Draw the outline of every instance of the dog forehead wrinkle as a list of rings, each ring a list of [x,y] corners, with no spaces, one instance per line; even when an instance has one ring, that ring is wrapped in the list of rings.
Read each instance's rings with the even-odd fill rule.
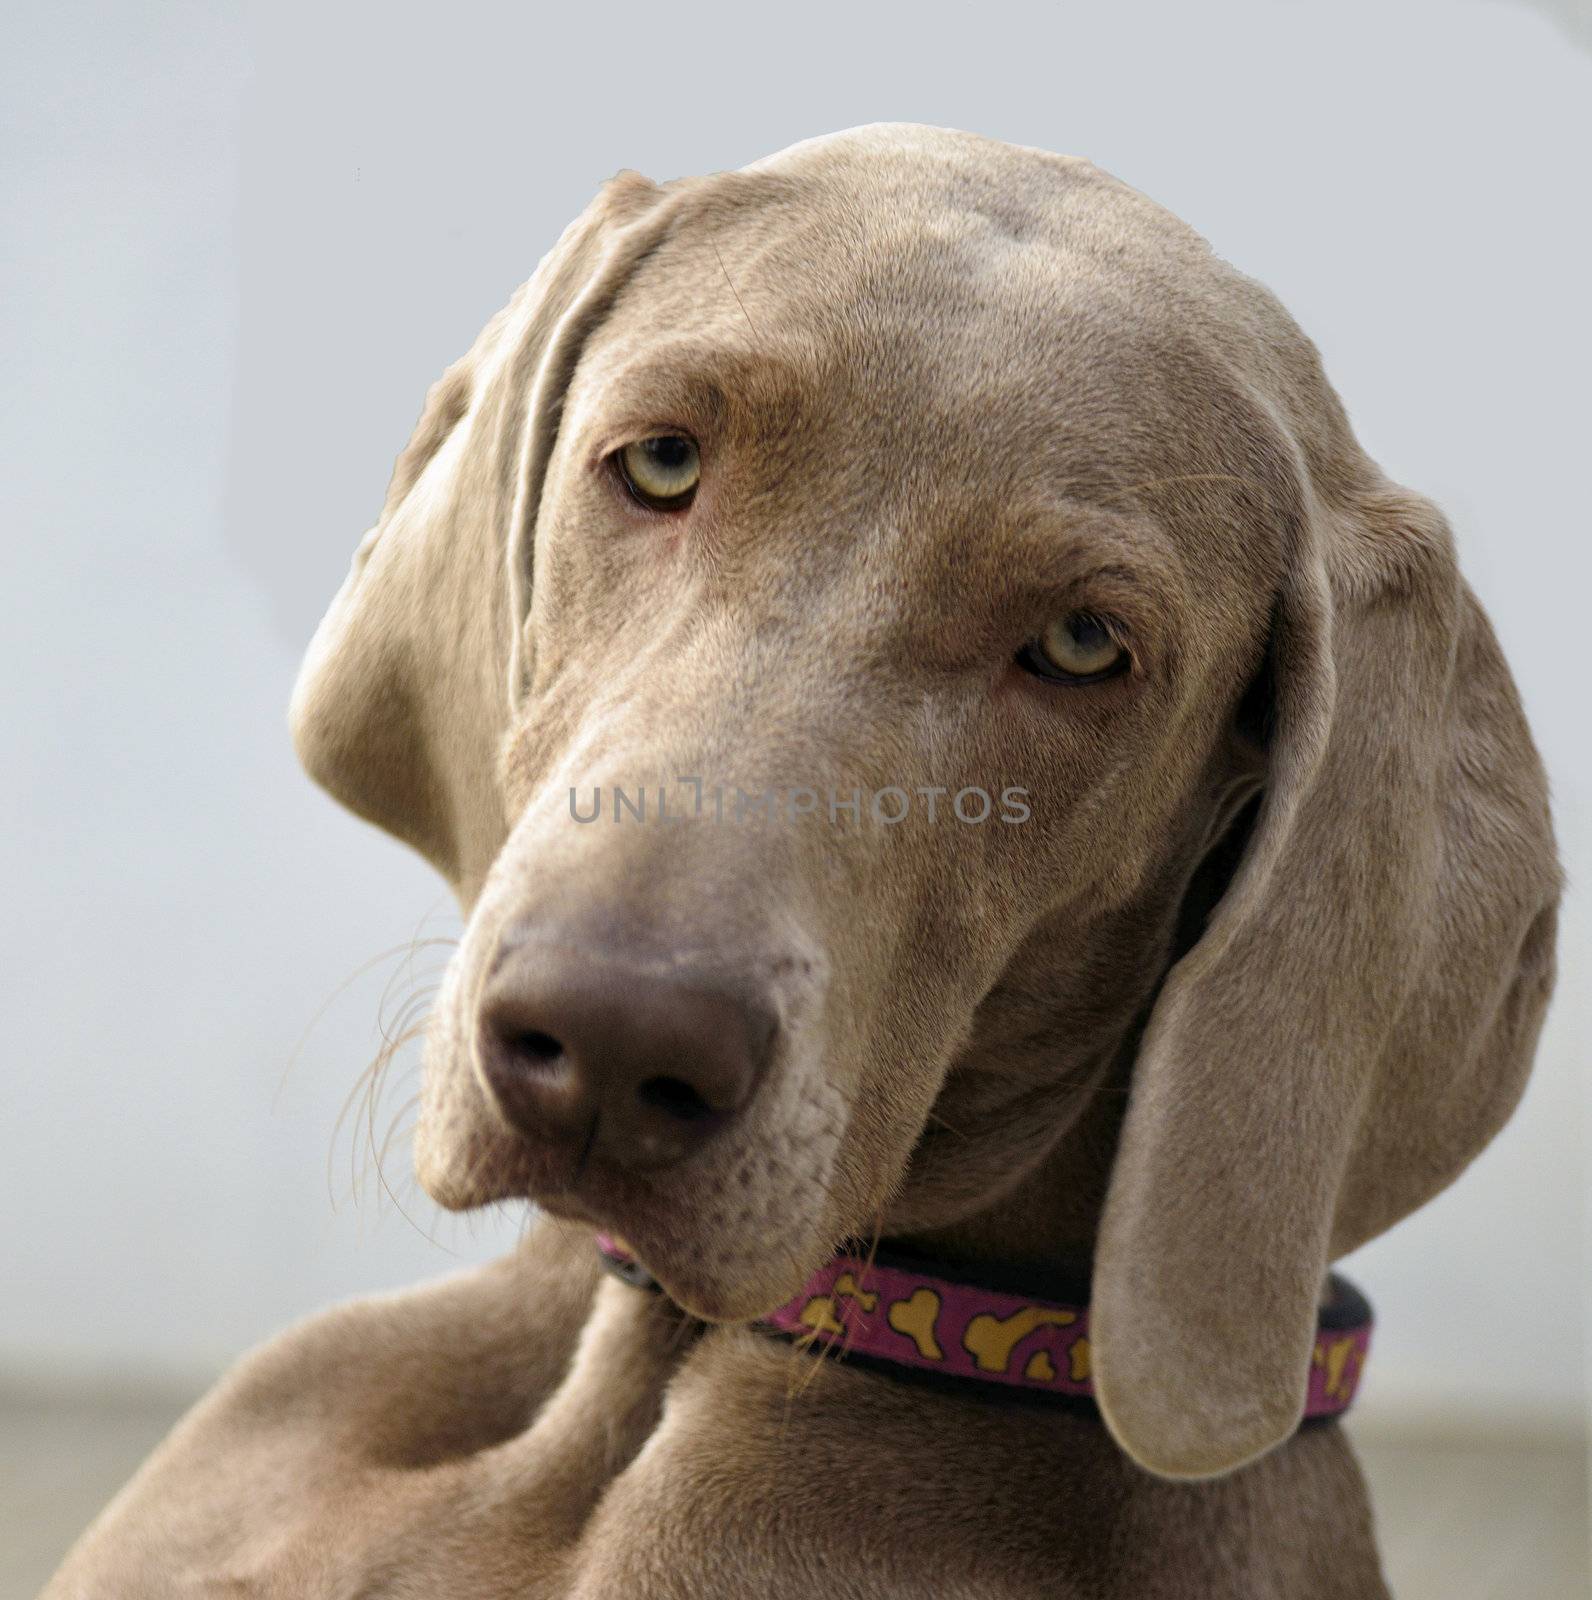
[[[847,308],[844,293],[830,293],[825,327],[801,323],[802,307],[786,303],[760,321],[759,345],[739,323],[660,338],[656,326],[671,323],[669,286],[659,283],[657,306],[638,298],[596,338],[570,410],[589,435],[666,422],[724,432],[726,444],[756,449],[762,461],[802,465],[805,475],[792,487],[805,495],[838,495],[880,511],[887,496],[931,506],[960,489],[1000,510],[1025,491],[1062,494],[1112,510],[1139,503],[1191,514],[1201,494],[1178,489],[1228,479],[1270,498],[1269,472],[1256,484],[1256,464],[1240,446],[1246,421],[1242,396],[1208,422],[1189,416],[1189,392],[1208,393],[1208,353],[1195,341],[1146,335],[1108,309],[1085,303],[1068,316],[1036,303],[1033,286],[987,286],[967,315],[935,307],[930,296],[902,292],[903,310],[863,303]],[[1033,265],[1033,273],[1054,286],[1062,274],[1054,261]],[[1217,516],[1211,526],[1254,519]]]
[[[860,169],[838,182],[792,182],[769,207],[759,185],[740,208],[719,204],[713,211],[687,219],[637,270],[616,301],[615,316],[645,304],[688,328],[711,328],[763,348],[774,338],[805,338],[827,344],[852,363],[906,355],[925,330],[950,343],[966,321],[985,323],[981,338],[997,333],[995,314],[1015,296],[1032,299],[1037,289],[1056,294],[1059,240],[992,229],[988,216],[924,186],[881,192],[878,174]]]
[[[755,350],[732,328],[724,333],[657,334],[652,312],[637,308],[636,315],[613,321],[603,335],[597,335],[569,402],[572,427],[578,434],[597,434],[602,444],[612,443],[608,435],[671,424],[711,434],[728,427],[776,440],[797,426],[806,397],[823,391],[823,375],[805,369],[804,351],[788,341],[770,340]]]
[[[769,368],[784,368],[773,386],[815,415],[843,413],[853,434],[874,433],[874,457],[896,464],[930,445],[993,470],[1018,466],[1026,453],[1049,454],[1057,471],[1119,484],[1181,473],[1243,468],[1233,436],[1244,432],[1241,399],[1207,421],[1188,402],[1216,386],[1233,365],[1279,364],[1264,352],[1282,337],[1262,294],[1221,264],[1193,230],[1126,188],[1082,165],[969,139],[933,136],[934,162],[918,160],[915,145],[876,161],[851,159],[873,142],[840,140],[822,161],[798,161],[783,183],[726,173],[638,268],[592,342],[612,360],[675,344],[683,364],[722,369],[725,398],[745,404],[770,388]],[[994,229],[984,208],[994,196],[1006,210],[1032,208],[1033,225]]]

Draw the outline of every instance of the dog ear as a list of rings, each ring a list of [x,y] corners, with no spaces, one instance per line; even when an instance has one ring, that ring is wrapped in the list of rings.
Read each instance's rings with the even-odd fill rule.
[[[1099,1236],[1091,1319],[1094,1369],[1101,1408],[1118,1443],[1141,1465],[1164,1476],[1198,1478],[1232,1470],[1290,1435],[1300,1421],[1327,1263],[1386,1228],[1446,1186],[1506,1120],[1522,1089],[1552,981],[1558,878],[1543,775],[1512,682],[1485,617],[1457,573],[1447,527],[1433,506],[1380,480],[1344,507],[1308,510],[1278,607],[1270,656],[1269,776],[1248,848],[1199,939],[1168,974],[1143,1040]]]
[[[431,389],[421,419],[397,462],[380,519],[360,544],[350,573],[310,644],[293,696],[290,720],[298,755],[311,776],[350,809],[417,848],[468,902],[508,832],[498,775],[499,750],[519,688],[530,582],[529,561],[543,478],[557,428],[562,398],[588,332],[601,320],[634,264],[673,220],[675,195],[630,172],[609,182],[474,345]]]

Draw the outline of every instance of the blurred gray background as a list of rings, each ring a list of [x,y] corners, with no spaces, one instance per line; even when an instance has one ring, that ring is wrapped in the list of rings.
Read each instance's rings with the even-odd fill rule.
[[[1523,1109],[1463,1182],[1352,1263],[1382,1315],[1364,1411],[1566,1429],[1584,1413],[1586,1386],[1589,781],[1588,159],[1592,154],[1592,27],[1571,6],[1455,0],[1027,6],[705,7],[30,5],[10,11],[0,58],[4,209],[3,731],[0,958],[7,1032],[0,1107],[0,1379],[39,1391],[195,1384],[285,1322],[339,1297],[414,1280],[504,1248],[520,1218],[442,1219],[410,1183],[404,1145],[360,1186],[367,1119],[333,1125],[378,1043],[447,952],[410,941],[457,928],[444,888],[425,866],[315,793],[294,767],[283,714],[298,655],[371,518],[424,393],[609,174],[630,165],[656,178],[737,165],[812,134],[881,119],[925,120],[1091,157],[1188,218],[1227,256],[1277,290],[1318,343],[1371,453],[1450,512],[1469,574],[1496,621],[1552,771],[1571,882],[1559,996]],[[414,1088],[409,1054],[372,1126],[378,1142]]]

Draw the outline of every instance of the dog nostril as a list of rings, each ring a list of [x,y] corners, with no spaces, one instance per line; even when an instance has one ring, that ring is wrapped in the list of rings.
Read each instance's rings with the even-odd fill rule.
[[[698,1090],[684,1080],[670,1076],[654,1076],[643,1081],[637,1088],[637,1096],[645,1105],[663,1112],[682,1122],[695,1122],[713,1116],[716,1110]]]
[[[516,1035],[512,1042],[516,1053],[524,1059],[539,1064],[549,1064],[559,1059],[564,1054],[564,1048],[560,1041],[545,1032],[531,1030]]]

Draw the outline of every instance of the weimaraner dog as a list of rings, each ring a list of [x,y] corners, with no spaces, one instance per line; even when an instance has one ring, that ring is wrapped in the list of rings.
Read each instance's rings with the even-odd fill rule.
[[[1385,1595],[1364,1484],[1335,1416],[1367,1353],[1363,1309],[1328,1266],[1438,1193],[1500,1128],[1520,1094],[1551,985],[1558,878],[1543,775],[1509,674],[1432,503],[1389,481],[1359,448],[1313,348],[1274,299],[1159,207],[1088,163],[945,131],[893,125],[808,142],[741,171],[665,184],[614,178],[432,394],[297,684],[292,729],[307,769],[346,806],[420,850],[453,885],[468,921],[428,1030],[417,1170],[446,1208],[530,1197],[541,1217],[518,1252],[488,1268],[314,1317],[251,1355],[187,1417],[80,1542],[47,1593],[61,1600],[179,1600],[182,1596],[630,1598],[1365,1598]]]

